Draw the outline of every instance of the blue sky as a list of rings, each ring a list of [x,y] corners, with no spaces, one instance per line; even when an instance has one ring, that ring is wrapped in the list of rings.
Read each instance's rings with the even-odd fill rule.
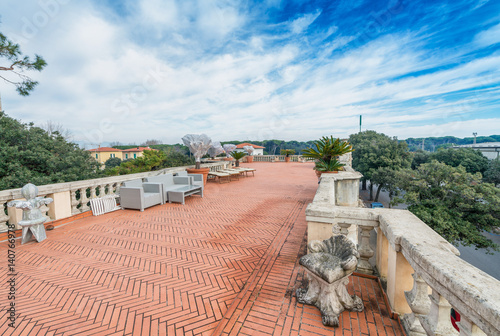
[[[111,1],[30,0],[1,7],[0,31],[19,43],[26,54],[41,54],[49,64],[45,71],[33,75],[40,83],[31,97],[19,97],[7,83],[0,83],[3,108],[10,116],[40,125],[49,120],[61,124],[72,132],[74,140],[90,147],[108,142],[137,143],[153,138],[176,144],[186,133],[205,133],[215,140],[262,140],[266,139],[311,140],[327,135],[345,137],[359,129],[359,115],[363,115],[363,129],[371,129],[401,138],[454,135],[461,136],[500,134],[500,1],[230,1],[163,1],[159,0]]]

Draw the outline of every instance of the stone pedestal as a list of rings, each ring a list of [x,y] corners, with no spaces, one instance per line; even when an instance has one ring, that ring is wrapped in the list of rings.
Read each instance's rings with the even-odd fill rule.
[[[23,224],[23,220],[19,224],[22,228],[22,244],[26,243],[30,241],[31,241],[34,237],[37,242],[41,242],[47,238],[45,228],[43,224],[45,220],[40,224]]]
[[[349,282],[349,277],[357,267],[359,255],[353,242],[345,236],[341,234],[322,241],[313,241],[308,244],[308,248],[311,253],[302,257],[299,262],[306,270],[309,282],[307,288],[297,289],[296,294],[298,302],[306,304],[314,305],[321,311],[323,325],[337,327],[339,323],[338,317],[344,310],[357,311],[362,311],[364,307],[361,299],[355,295],[351,296],[346,289]]]
[[[322,323],[326,326],[338,327],[339,323],[338,316],[345,310],[359,312],[363,311],[364,307],[362,300],[355,295],[349,295],[347,288],[349,281],[349,276],[344,277],[331,283],[327,282],[306,269],[307,275],[309,281],[307,289],[299,289],[296,291],[297,301],[304,304],[315,305],[321,311],[322,317]]]

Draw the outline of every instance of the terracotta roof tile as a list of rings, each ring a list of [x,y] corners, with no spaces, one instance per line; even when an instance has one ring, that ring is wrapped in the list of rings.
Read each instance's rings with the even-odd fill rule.
[[[98,152],[121,152],[122,150],[114,148],[108,147],[100,147],[95,149],[90,149],[87,151]]]
[[[243,149],[244,146],[251,146],[255,149],[263,149],[266,147],[256,145],[249,143],[244,143],[237,145],[236,148],[241,149]]]
[[[154,149],[147,147],[135,147],[133,148],[122,150],[124,152],[141,152],[145,150],[156,150],[158,149]]]

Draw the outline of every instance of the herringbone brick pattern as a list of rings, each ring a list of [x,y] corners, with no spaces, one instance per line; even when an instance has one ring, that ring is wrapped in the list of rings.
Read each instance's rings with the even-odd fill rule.
[[[397,322],[391,319],[375,281],[354,276],[350,290],[364,298],[366,309],[363,313],[343,313],[339,329],[326,328],[321,324],[318,309],[295,303],[294,291],[301,285],[303,274],[297,263],[298,257],[305,252],[305,206],[311,202],[317,187],[311,164],[291,163],[254,163],[250,165],[258,170],[255,177],[246,177],[228,184],[208,183],[204,198],[194,196],[187,199],[185,205],[169,204],[150,208],[143,212],[128,210],[82,219],[48,232],[48,239],[42,242],[16,246],[17,289],[16,306],[18,315],[15,329],[9,328],[5,314],[7,301],[6,285],[0,286],[2,317],[0,324],[0,335],[266,335],[310,335],[389,335],[402,334]],[[6,243],[0,245],[1,262],[0,282],[6,284]]]

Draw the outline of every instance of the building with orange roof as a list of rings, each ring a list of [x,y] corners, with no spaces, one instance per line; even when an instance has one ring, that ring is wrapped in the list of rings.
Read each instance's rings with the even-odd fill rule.
[[[99,163],[103,164],[110,158],[114,158],[116,157],[122,159],[122,150],[110,147],[98,147],[98,148],[87,150],[92,153],[92,155]]]
[[[146,150],[156,150],[149,147],[142,147],[138,146],[133,148],[122,150],[122,160],[135,159],[135,158],[143,156],[143,151]]]
[[[237,151],[241,152],[245,151],[244,148],[246,146],[252,146],[254,149],[254,153],[253,151],[252,155],[263,155],[265,147],[249,143],[242,143],[237,145],[235,151]]]
[[[108,159],[113,158],[119,158],[122,160],[135,159],[135,158],[143,156],[143,150],[156,150],[149,147],[142,147],[138,146],[133,148],[123,150],[115,148],[107,147],[100,147],[93,149],[87,150],[92,153],[92,155],[99,163],[104,164]]]

